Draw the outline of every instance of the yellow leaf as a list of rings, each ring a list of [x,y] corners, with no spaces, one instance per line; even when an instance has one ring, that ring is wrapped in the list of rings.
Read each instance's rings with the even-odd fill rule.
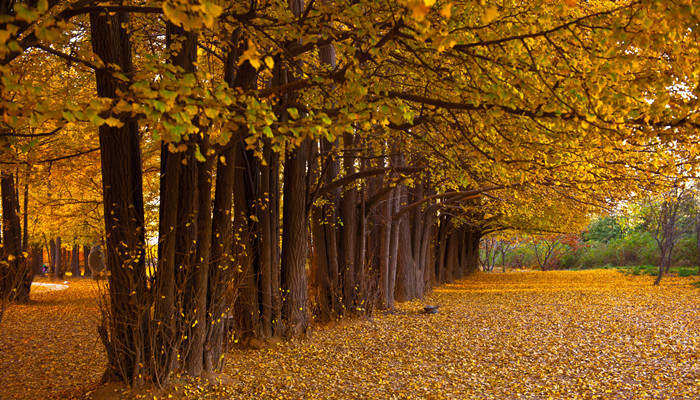
[[[488,24],[497,18],[498,18],[499,14],[498,9],[494,6],[489,6],[485,11],[482,17],[482,23],[487,24]]]
[[[114,117],[110,117],[104,120],[104,121],[108,126],[112,127],[116,127],[118,128],[123,126],[124,124],[118,119]]]
[[[440,11],[440,13],[443,17],[448,18],[452,17],[451,16],[452,3],[448,3],[444,5]]]

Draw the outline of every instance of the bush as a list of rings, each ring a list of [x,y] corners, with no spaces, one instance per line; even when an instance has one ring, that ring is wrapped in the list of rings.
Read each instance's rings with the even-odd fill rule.
[[[697,242],[695,234],[689,234],[681,237],[678,241],[674,249],[673,260],[673,265],[684,266],[691,266],[697,264]]]
[[[685,277],[691,276],[698,275],[698,269],[695,267],[682,267],[678,269],[678,276]]]

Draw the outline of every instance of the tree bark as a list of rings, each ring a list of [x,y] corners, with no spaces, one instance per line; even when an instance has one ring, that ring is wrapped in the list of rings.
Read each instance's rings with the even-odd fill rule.
[[[73,245],[71,256],[71,269],[72,277],[75,278],[80,276],[79,248],[80,250],[80,248],[78,244],[77,243]]]
[[[232,276],[233,265],[231,261],[232,236],[232,215],[235,157],[234,142],[226,145],[217,161],[212,226],[212,240],[209,269],[206,324],[207,328],[203,355],[204,369],[210,373],[221,368],[225,342],[225,325],[227,321],[227,294]]]
[[[54,276],[54,279],[61,279],[63,276],[63,272],[64,256],[62,246],[62,242],[61,237],[56,237],[55,242],[55,256],[54,263],[55,263],[53,272]]]
[[[310,144],[306,139],[299,147],[292,149],[287,152],[285,163],[283,215],[282,256],[282,278],[283,298],[282,313],[285,323],[285,336],[297,336],[305,332],[309,323],[309,316],[307,308],[307,279],[306,272],[307,250],[306,169]]]
[[[103,379],[108,380],[119,380],[140,386],[145,376],[143,368],[146,363],[146,326],[148,311],[146,295],[144,211],[142,183],[142,170],[139,129],[136,117],[128,115],[118,115],[122,127],[99,126],[99,133],[103,187],[107,266],[110,272],[109,281],[110,300],[108,313],[99,330],[107,351],[108,367]],[[95,11],[90,14],[91,38],[93,50],[105,65],[114,65],[127,75],[132,73],[130,39],[127,33],[128,14],[120,12]],[[109,70],[103,68],[95,71],[97,92],[100,97],[117,98],[117,91],[127,91],[126,83],[114,78]]]
[[[0,301],[13,301],[25,303],[29,301],[29,292],[33,275],[22,253],[22,237],[19,214],[19,201],[16,190],[14,174],[4,171],[0,171],[0,200],[2,207],[2,239],[0,255]]]
[[[91,277],[91,272],[89,266],[89,261],[88,263],[89,258],[90,246],[86,244],[85,243],[82,247],[83,253],[83,276],[87,277]]]

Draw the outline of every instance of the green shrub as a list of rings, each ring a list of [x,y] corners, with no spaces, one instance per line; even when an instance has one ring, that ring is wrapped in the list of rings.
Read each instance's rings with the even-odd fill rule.
[[[682,268],[678,268],[678,276],[684,277],[693,276],[698,274],[698,269],[695,267],[680,267]]]

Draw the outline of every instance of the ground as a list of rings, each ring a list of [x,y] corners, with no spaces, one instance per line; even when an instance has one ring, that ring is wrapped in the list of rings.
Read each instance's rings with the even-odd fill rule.
[[[191,381],[180,385],[174,398],[298,398],[563,399],[697,399],[700,388],[700,290],[692,286],[693,278],[668,277],[659,288],[651,285],[653,277],[628,275],[612,270],[546,272],[518,272],[482,274],[434,290],[426,300],[400,304],[393,314],[376,312],[372,318],[342,322],[334,326],[316,328],[306,339],[271,345],[260,350],[234,351],[228,358],[223,375],[229,386],[215,386]],[[95,300],[96,285],[90,281],[75,280],[67,290],[32,295],[33,304],[12,308],[0,328],[0,399],[91,398],[102,370],[104,359],[94,328],[99,316]],[[426,304],[439,304],[440,313],[426,316],[417,312]]]

